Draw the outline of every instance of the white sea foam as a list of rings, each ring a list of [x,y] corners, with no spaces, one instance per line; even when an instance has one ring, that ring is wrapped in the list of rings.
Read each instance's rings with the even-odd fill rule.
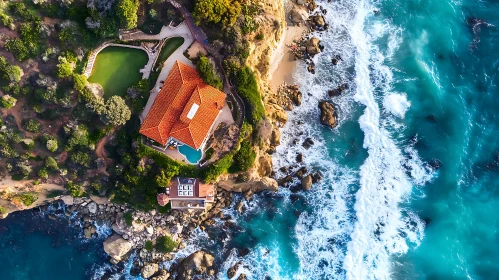
[[[392,93],[384,97],[383,105],[386,111],[387,111],[392,114],[401,118],[404,118],[405,114],[412,104],[407,100],[407,95],[403,94]]]

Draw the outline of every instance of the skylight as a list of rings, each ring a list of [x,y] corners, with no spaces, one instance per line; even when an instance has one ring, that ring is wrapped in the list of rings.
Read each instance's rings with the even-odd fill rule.
[[[187,115],[187,118],[192,120],[192,119],[195,115],[199,107],[199,105],[195,103],[194,103],[189,111]]]

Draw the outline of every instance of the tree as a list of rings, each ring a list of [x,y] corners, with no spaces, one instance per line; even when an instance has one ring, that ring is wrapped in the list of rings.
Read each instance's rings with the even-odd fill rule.
[[[30,53],[28,49],[23,43],[21,39],[17,38],[8,40],[5,46],[6,49],[13,54],[18,61],[23,61],[30,57]]]
[[[45,160],[45,167],[50,170],[56,170],[58,169],[58,165],[56,160],[52,157],[48,156]]]
[[[169,186],[171,181],[173,177],[178,175],[180,170],[178,166],[174,166],[172,165],[165,168],[167,169],[162,169],[160,173],[156,177],[156,182],[160,187],[164,187]]]
[[[48,177],[48,173],[46,169],[40,169],[38,172],[38,176],[43,179],[47,179]]]
[[[79,75],[80,74],[74,74],[73,77],[73,81],[75,90],[82,92],[85,88],[88,82],[87,83],[87,78],[83,74]]]
[[[41,125],[37,120],[33,119],[23,120],[23,128],[27,131],[35,133],[39,132],[41,129]]]
[[[18,66],[12,65],[9,64],[4,57],[0,56],[0,76],[6,79],[11,82],[19,82],[24,74],[22,69]]]
[[[218,76],[210,60],[205,56],[201,56],[196,64],[196,67],[200,75],[205,82],[210,85],[220,90],[224,87],[221,80]]]
[[[196,24],[200,24],[203,20],[209,22],[216,24],[221,22],[224,27],[232,26],[236,22],[237,18],[241,12],[242,8],[239,1],[231,0],[198,0],[195,5],[193,15],[196,20]]]
[[[91,158],[89,154],[81,151],[77,151],[77,152],[71,154],[70,156],[70,160],[74,163],[88,168],[89,167],[91,162]]]
[[[59,57],[59,63],[57,66],[57,76],[60,78],[64,78],[69,77],[72,75],[73,71],[73,65],[64,57]]]
[[[3,95],[1,99],[1,103],[2,107],[8,109],[9,109],[16,105],[17,99],[9,95]]]
[[[119,0],[117,7],[117,15],[120,20],[120,24],[122,28],[129,29],[135,28],[137,25],[138,16],[137,13],[139,5],[139,4],[138,0]]]
[[[168,236],[161,236],[163,237],[159,237],[156,241],[156,248],[159,252],[164,253],[168,253],[172,251],[179,245]]]
[[[49,151],[54,152],[58,149],[58,141],[55,139],[49,139],[48,141],[47,139],[46,147]]]
[[[234,162],[239,170],[244,171],[246,171],[253,166],[254,163],[256,158],[256,154],[252,147],[251,143],[248,141],[244,140],[241,144],[241,146],[239,150],[234,157]]]
[[[129,120],[131,116],[131,112],[129,108],[126,104],[123,98],[115,95],[106,101],[105,108],[104,116],[106,121],[116,126],[123,125]]]
[[[66,187],[70,193],[73,197],[79,197],[83,196],[84,192],[84,190],[82,186],[80,184],[74,183],[71,181],[69,181],[66,185]]]

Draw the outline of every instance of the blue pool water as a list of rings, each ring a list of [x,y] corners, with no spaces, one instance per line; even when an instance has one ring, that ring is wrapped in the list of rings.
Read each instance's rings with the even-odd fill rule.
[[[182,145],[178,147],[178,149],[181,154],[185,156],[188,161],[193,164],[197,164],[198,162],[202,157],[202,151],[200,150],[196,150],[186,145]]]

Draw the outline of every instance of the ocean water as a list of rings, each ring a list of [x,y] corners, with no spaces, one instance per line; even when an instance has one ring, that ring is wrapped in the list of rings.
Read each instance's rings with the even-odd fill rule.
[[[215,254],[220,270],[214,279],[227,279],[226,270],[238,262],[243,262],[236,275],[243,273],[250,279],[356,279],[495,279],[499,277],[499,214],[499,162],[497,101],[499,76],[499,2],[494,0],[337,0],[317,2],[327,10],[328,31],[315,34],[325,47],[324,52],[315,57],[316,75],[309,74],[302,63],[294,74],[303,93],[303,104],[291,112],[274,159],[275,170],[285,166],[295,170],[305,165],[309,171],[320,171],[324,178],[309,191],[294,193],[283,187],[276,193],[263,193],[246,203],[243,215],[228,209],[231,220],[219,220],[208,232],[194,231],[192,240],[176,257],[180,258],[199,249],[206,249]],[[130,262],[120,268],[109,266],[103,253],[99,238],[84,242],[71,219],[57,222],[25,211],[0,221],[0,275],[6,279],[129,279]],[[338,127],[331,130],[320,125],[318,103],[326,99],[337,105],[340,117]],[[350,88],[341,96],[330,98],[327,91],[347,82]],[[307,150],[301,145],[308,136],[316,143]],[[330,59],[341,54],[342,62],[334,67]],[[296,163],[296,153],[304,154],[304,163]],[[242,197],[235,196],[234,206]],[[58,275],[45,276],[56,270]]]

